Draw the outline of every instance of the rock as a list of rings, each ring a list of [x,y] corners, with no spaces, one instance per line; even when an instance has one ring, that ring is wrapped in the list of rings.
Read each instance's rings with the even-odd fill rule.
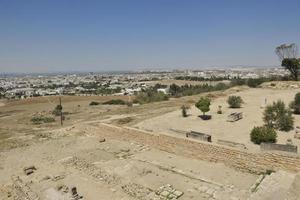
[[[173,194],[177,197],[175,198],[177,198],[181,197],[184,193],[178,190],[175,190]]]
[[[65,178],[65,175],[63,174],[59,174],[61,175],[57,175],[53,176],[52,181],[57,181]]]
[[[98,142],[102,143],[106,141],[106,139],[104,138],[102,138],[98,140],[100,141]]]
[[[128,148],[122,148],[121,151],[124,152],[129,152],[131,150]]]
[[[169,199],[177,199],[177,196],[174,194],[170,193],[167,197]]]
[[[24,171],[26,175],[29,175],[33,173],[34,171],[31,169],[26,170]]]
[[[23,168],[24,172],[26,170],[33,169],[31,170],[36,170],[36,167],[33,165],[26,167]]]
[[[43,181],[51,179],[52,178],[48,175],[44,176],[40,181],[40,182]]]
[[[163,197],[167,197],[170,193],[168,191],[164,191],[159,194]]]
[[[32,165],[33,166],[24,167],[23,170],[26,175],[29,175],[33,173],[34,171],[35,169],[36,171],[36,167]]]
[[[300,133],[298,132],[296,132],[294,136],[295,139],[300,139]]]
[[[71,191],[70,189],[71,193],[71,199],[74,200],[78,200],[83,198],[83,196],[80,196],[77,191],[77,188],[75,187],[71,187]]]
[[[173,188],[172,185],[168,184],[165,185],[160,187],[156,190],[155,194],[159,196],[160,198],[160,200],[173,200],[177,199],[184,194],[180,191]]]
[[[286,144],[289,145],[293,145],[292,139],[288,138],[290,139],[287,139]]]
[[[69,189],[66,185],[62,184],[58,185],[57,184],[56,189],[59,191],[61,191],[65,193],[68,193]]]

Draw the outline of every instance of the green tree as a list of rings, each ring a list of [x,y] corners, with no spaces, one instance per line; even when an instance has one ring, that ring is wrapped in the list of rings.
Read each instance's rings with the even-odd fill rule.
[[[206,117],[205,112],[206,114],[209,110],[210,112],[210,102],[211,102],[209,98],[207,97],[201,97],[200,99],[195,105],[198,109],[202,111],[204,117],[205,115]]]
[[[175,84],[171,84],[169,88],[169,91],[172,96],[179,96],[179,95],[181,91],[181,87]]]
[[[296,82],[298,79],[300,67],[300,59],[298,58],[297,57],[297,48],[296,44],[292,43],[293,44],[283,44],[279,46],[275,49],[275,52],[278,56],[281,62],[281,66],[288,70],[291,74],[292,77]]]
[[[284,131],[289,131],[293,129],[294,119],[292,116],[292,113],[290,109],[286,108],[284,102],[280,100],[276,101],[278,102],[273,102],[273,104],[266,107],[263,115],[263,119],[265,123],[266,126]]]
[[[293,80],[297,81],[298,79],[300,67],[300,59],[294,58],[286,58],[282,60],[282,64],[281,65],[290,72],[293,79]]]
[[[274,143],[275,143],[277,138],[277,134],[275,130],[273,128],[265,126],[261,126],[263,127],[254,127],[251,132],[250,135],[251,141],[256,144],[259,144],[263,142]]]
[[[61,115],[62,109],[63,109],[61,105],[57,105],[52,112],[53,115],[57,116]]]
[[[239,96],[229,96],[227,102],[228,103],[230,108],[240,108],[242,103],[243,103],[243,101],[241,97]]]

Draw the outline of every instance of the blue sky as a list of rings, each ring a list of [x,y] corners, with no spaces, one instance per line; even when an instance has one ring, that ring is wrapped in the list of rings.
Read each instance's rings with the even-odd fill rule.
[[[274,49],[278,44],[294,42],[300,46],[300,0],[294,0],[279,1],[273,0],[122,0],[0,0],[0,72],[41,72],[64,71],[85,71],[130,70],[151,68],[155,69],[168,68],[197,68],[215,66],[220,67],[234,65],[261,66],[279,65],[279,61],[274,53]]]

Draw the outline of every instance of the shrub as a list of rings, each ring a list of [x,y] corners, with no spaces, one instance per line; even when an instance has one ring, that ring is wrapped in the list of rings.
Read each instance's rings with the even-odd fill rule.
[[[61,115],[62,109],[63,109],[61,105],[57,105],[52,112],[53,115],[57,116]]]
[[[89,105],[92,106],[99,105],[101,103],[93,101],[92,102],[91,101]]]
[[[289,131],[293,129],[294,119],[292,116],[292,113],[290,109],[286,108],[284,102],[280,100],[276,101],[278,102],[273,102],[273,104],[266,107],[263,115],[263,119],[265,123],[266,126],[270,127],[284,131]]]
[[[222,83],[218,83],[215,85],[213,90],[217,91],[224,90],[228,89],[230,87],[226,84],[221,82]]]
[[[242,103],[243,103],[243,101],[241,97],[239,96],[229,96],[227,102],[228,103],[230,108],[240,108]]]
[[[246,80],[244,79],[239,78],[235,78],[231,80],[230,83],[230,84],[232,87],[235,86],[245,85],[246,84]]]
[[[54,122],[56,120],[52,117],[39,116],[35,116],[31,118],[31,122],[34,124],[50,123]]]
[[[159,92],[152,90],[148,90],[140,92],[139,92],[134,101],[135,102],[142,104],[148,103],[152,102],[165,101],[169,99],[168,95],[164,94],[163,92]]]
[[[290,104],[290,108],[293,109],[295,115],[296,114],[300,114],[300,93],[297,93],[294,98],[294,102],[293,100]]]
[[[187,117],[188,115],[187,114],[187,110],[191,108],[190,107],[185,105],[182,105],[181,107],[182,115],[183,117]]]
[[[256,144],[259,144],[263,142],[270,143],[275,143],[277,138],[277,134],[275,130],[273,128],[265,126],[261,126],[263,127],[254,127],[251,132],[250,137],[252,142]]]
[[[209,111],[210,111],[210,99],[207,97],[201,97],[199,101],[195,104],[196,107],[203,112],[203,116],[205,116],[205,113]]]
[[[134,118],[130,117],[127,117],[119,119],[117,121],[118,124],[127,124],[134,120]]]
[[[253,79],[255,78],[251,78],[247,80],[247,85],[250,87],[255,88],[262,84],[262,83],[266,81],[267,80],[265,80],[262,78],[257,78]]]
[[[124,100],[120,99],[114,99],[101,103],[104,105],[126,105],[126,102]]]

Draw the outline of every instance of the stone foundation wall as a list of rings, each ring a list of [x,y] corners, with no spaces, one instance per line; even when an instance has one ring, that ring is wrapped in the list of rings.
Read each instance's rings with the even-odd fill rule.
[[[293,145],[285,144],[281,144],[265,143],[261,143],[260,145],[260,149],[266,151],[273,150],[289,152],[297,153],[297,146]]]
[[[160,134],[156,134],[132,128],[124,127],[118,127],[106,124],[98,124],[95,131],[100,135],[104,137],[127,141],[133,141],[145,144],[163,151],[183,156],[207,161],[214,162],[220,162],[226,165],[242,171],[259,174],[268,170],[284,170],[296,172],[300,171],[300,158],[297,156],[284,155],[275,153],[252,153],[219,145],[202,142],[191,139],[181,138]]]

